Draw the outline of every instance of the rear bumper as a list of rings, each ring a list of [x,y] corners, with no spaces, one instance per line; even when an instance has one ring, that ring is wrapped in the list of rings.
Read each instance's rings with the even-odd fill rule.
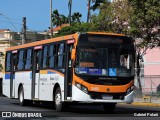
[[[75,86],[73,86],[73,88],[72,92],[73,90],[72,95],[72,101],[83,102],[91,103],[89,102],[93,103],[91,102],[96,103],[128,103],[129,104],[133,102],[134,98],[134,91],[133,91],[127,95],[123,97],[125,98],[122,100],[117,99],[111,100],[97,99],[92,99],[91,96],[85,93],[79,89]]]

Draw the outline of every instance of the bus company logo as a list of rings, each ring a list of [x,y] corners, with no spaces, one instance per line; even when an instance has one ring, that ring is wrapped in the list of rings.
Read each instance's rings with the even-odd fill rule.
[[[2,117],[11,117],[11,112],[2,112]]]
[[[111,91],[109,90],[111,89],[107,88],[107,92]]]

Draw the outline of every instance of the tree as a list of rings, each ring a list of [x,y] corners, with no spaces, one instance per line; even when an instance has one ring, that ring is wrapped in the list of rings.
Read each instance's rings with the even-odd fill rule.
[[[53,25],[57,26],[61,25],[60,20],[60,15],[57,9],[53,11],[52,15],[52,19]]]
[[[158,44],[160,42],[157,36],[160,32],[160,1],[158,0],[128,0],[130,3],[133,9],[134,14],[133,15],[131,18],[132,35],[133,35],[138,38],[142,38],[143,40],[143,44],[141,45],[145,46],[149,44],[148,43],[154,44]]]
[[[63,24],[67,24],[69,20],[67,17],[61,14],[60,17],[61,23]]]
[[[60,25],[68,23],[68,18],[62,14],[59,14],[58,10],[54,10],[52,16],[52,21],[55,26],[62,26]]]
[[[130,21],[130,16],[132,16],[132,9],[127,0],[122,0],[124,1],[120,1],[111,3],[107,1],[106,1],[102,4],[99,6],[100,11],[98,15],[92,15],[92,21],[95,25],[95,27],[97,30],[98,31],[105,31],[117,33],[123,33],[127,34]]]
[[[136,45],[137,49],[137,73],[138,79],[137,79],[139,84],[140,92],[142,91],[139,75],[140,75],[140,67],[139,60],[142,59],[147,49],[151,47],[155,47],[155,46],[160,44],[160,40],[157,36],[159,33],[160,35],[160,6],[160,1],[158,0],[128,0],[131,5],[133,9],[133,15],[132,15],[130,24],[131,28],[130,32],[133,37],[134,35],[134,38],[141,38],[143,41],[139,44]],[[143,51],[142,49],[143,47]]]
[[[91,6],[91,9],[93,9],[94,12],[101,5],[101,3],[105,3],[106,2],[106,0],[92,0],[92,3],[94,3],[93,6]],[[107,0],[108,1],[108,0]]]
[[[59,31],[60,32],[53,37],[55,37],[62,36],[70,34],[73,34],[77,32],[85,32],[92,31],[92,24],[90,23],[85,23],[81,22],[83,23],[77,23],[72,26],[61,27],[63,28]]]
[[[118,1],[111,4],[112,12],[112,16],[111,14],[112,18],[111,16],[112,21],[110,25],[111,26],[110,28],[112,32],[127,34],[127,35],[130,34],[130,19],[132,15],[133,17],[133,11],[131,6],[128,1],[129,0],[124,0],[122,1]]]
[[[100,12],[97,16],[92,16],[93,18],[92,22],[94,22],[96,24],[97,30],[104,31],[112,32],[117,33],[129,34],[130,22],[130,16],[132,16],[133,12],[132,8],[128,2],[127,0],[122,0],[124,1],[119,1],[111,3],[106,1],[106,2],[102,4],[99,6]]]
[[[83,15],[78,12],[74,12],[76,13],[73,13],[71,17],[72,19],[72,25],[74,25],[76,23],[81,23],[80,19],[82,16]]]
[[[106,4],[105,3],[109,1],[107,0],[94,0],[88,0],[88,5],[87,3],[88,10],[87,17],[87,21],[88,23],[91,16],[90,10],[96,11],[95,10],[100,8],[98,7],[102,4]],[[91,1],[92,1],[92,5],[93,4],[91,7]]]

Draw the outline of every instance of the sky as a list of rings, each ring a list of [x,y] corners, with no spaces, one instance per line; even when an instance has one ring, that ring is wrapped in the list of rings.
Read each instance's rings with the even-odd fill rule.
[[[50,0],[0,0],[0,29],[9,29],[13,31],[20,32],[22,28],[22,18],[25,17],[26,17],[26,21],[27,27],[28,30],[37,31],[41,31],[48,30],[48,28],[50,25]],[[72,0],[72,13],[75,12],[79,12],[83,15],[82,16],[81,20],[85,22],[86,22],[87,16],[87,1],[89,0]],[[52,0],[53,2],[52,10],[58,9],[59,13],[68,16],[69,11],[68,8],[68,0]]]

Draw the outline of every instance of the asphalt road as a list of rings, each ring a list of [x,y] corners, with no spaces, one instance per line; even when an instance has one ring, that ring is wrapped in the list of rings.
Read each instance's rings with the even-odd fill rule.
[[[114,113],[112,114],[105,113],[102,107],[103,106],[86,105],[88,106],[80,105],[67,107],[69,108],[64,112],[56,112],[51,104],[41,103],[43,104],[37,103],[31,106],[21,106],[18,104],[18,100],[6,98],[7,97],[0,97],[0,116],[5,116],[7,111],[8,112],[11,113],[12,118],[10,117],[0,117],[0,119],[10,120],[11,119],[16,119],[14,120],[20,119],[41,119],[45,120],[46,119],[70,120],[109,120],[107,119],[116,120],[121,119],[126,120],[130,119],[133,120],[137,120],[143,119],[147,120],[154,119],[160,119],[160,107],[147,107],[128,105],[123,105],[117,104],[117,106]],[[153,117],[147,117],[151,115],[156,115]],[[137,116],[139,115],[144,115],[143,117]],[[39,118],[34,117],[37,115]],[[20,117],[16,118],[14,117],[18,116]],[[29,116],[32,118],[27,118]]]

